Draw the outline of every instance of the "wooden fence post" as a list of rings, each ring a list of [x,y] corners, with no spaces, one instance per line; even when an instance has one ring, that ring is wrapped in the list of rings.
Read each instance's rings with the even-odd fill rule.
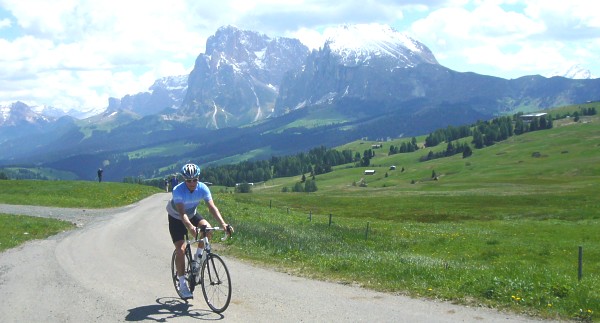
[[[579,246],[578,258],[578,280],[581,280],[583,275],[583,271],[582,267],[583,263],[583,247],[581,246]]]

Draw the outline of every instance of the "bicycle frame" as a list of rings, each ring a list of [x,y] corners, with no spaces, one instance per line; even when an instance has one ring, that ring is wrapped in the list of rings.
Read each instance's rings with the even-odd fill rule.
[[[190,239],[186,240],[186,244],[191,247],[190,248],[190,252],[191,250],[192,245],[198,243],[198,248],[200,248],[200,243],[203,245],[202,250],[203,248],[202,255],[204,256],[211,253],[210,241],[209,241],[208,237],[208,233],[212,231],[225,231],[227,230],[219,227],[208,227],[204,229],[204,235],[202,238],[198,239],[199,234],[203,232],[197,231],[195,239]],[[225,237],[221,238],[221,241],[225,241],[227,238],[227,234]],[[203,261],[200,261],[201,265]]]
[[[186,233],[185,245],[186,273],[190,291],[194,291],[196,285],[200,285],[206,302],[213,311],[219,313],[223,312],[228,306],[231,298],[231,279],[226,265],[220,256],[212,252],[208,233],[214,231],[227,231],[218,227],[210,227],[203,231],[203,237],[199,238],[200,232],[197,232],[194,239],[189,239]],[[172,258],[172,271],[173,281],[175,288],[179,293],[178,281],[175,266],[175,251]],[[198,242],[198,247],[202,250],[197,259],[194,257],[199,250],[197,249],[192,255],[192,245]],[[223,241],[227,239],[229,234],[221,239]],[[197,262],[196,267],[193,266],[193,262]]]

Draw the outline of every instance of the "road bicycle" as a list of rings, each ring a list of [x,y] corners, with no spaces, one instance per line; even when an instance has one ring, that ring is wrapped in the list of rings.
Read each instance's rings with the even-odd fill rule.
[[[200,284],[205,301],[213,312],[220,313],[226,310],[230,302],[232,290],[230,274],[225,263],[219,255],[212,252],[207,233],[211,231],[226,231],[225,229],[217,227],[208,227],[202,230],[203,237],[199,239],[199,231],[196,232],[196,236],[193,240],[189,240],[186,232],[185,245],[185,275],[190,291],[193,292],[196,286]],[[175,288],[179,296],[183,298],[180,291],[179,281],[177,274],[175,259],[176,259],[176,251],[174,251],[172,256],[171,265],[172,277]],[[196,253],[192,253],[192,245],[199,243]],[[227,240],[228,234],[220,240]],[[203,244],[203,248],[199,247]]]

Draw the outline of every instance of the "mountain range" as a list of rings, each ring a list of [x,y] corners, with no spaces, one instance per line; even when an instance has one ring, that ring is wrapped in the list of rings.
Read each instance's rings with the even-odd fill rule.
[[[333,146],[364,137],[384,139],[419,135],[452,125],[461,125],[519,111],[535,111],[555,106],[600,100],[600,79],[574,79],[562,77],[525,76],[512,80],[471,73],[460,73],[440,65],[431,51],[423,44],[385,25],[343,25],[332,32],[320,49],[311,51],[297,39],[277,38],[231,26],[220,27],[206,42],[206,52],[199,55],[190,74],[157,79],[149,91],[110,99],[107,109],[99,114],[79,119],[54,109],[43,110],[18,102],[0,109],[0,165],[23,165],[50,168],[73,173],[80,179],[92,179],[98,166],[105,168],[105,179],[118,181],[127,176],[154,178],[171,173],[183,162],[192,161],[205,165],[294,153],[322,145]]]

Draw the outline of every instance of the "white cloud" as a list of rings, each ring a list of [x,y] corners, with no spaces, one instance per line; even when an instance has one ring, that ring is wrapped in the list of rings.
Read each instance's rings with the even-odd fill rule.
[[[296,38],[302,42],[305,45],[311,49],[318,49],[323,46],[325,40],[323,34],[313,29],[302,28],[297,31],[289,35],[289,37]]]
[[[412,0],[346,1],[316,0],[262,0],[258,1],[242,0],[199,1],[195,0],[103,0],[0,0],[0,99],[2,104],[20,100],[31,105],[51,105],[65,109],[106,108],[109,96],[118,97],[147,90],[160,77],[189,73],[198,54],[204,52],[206,39],[221,26],[229,24],[274,36],[296,37],[313,49],[321,47],[324,41],[323,33],[326,28],[345,23],[383,23],[400,26],[431,49],[442,65],[460,71],[468,71],[510,78],[530,74],[540,74],[576,63],[592,69],[593,74],[600,74],[597,55],[600,50],[600,17],[595,0],[440,0],[424,1]]]
[[[588,31],[598,22],[599,14],[589,10],[591,1],[522,1],[485,0],[473,2],[471,6],[447,7],[435,10],[413,24],[411,30],[412,34],[431,48],[441,64],[463,62],[460,66],[445,65],[460,71],[488,72],[510,78],[526,75],[527,73],[542,74],[556,70],[558,65],[565,68],[573,64],[575,53],[570,49],[581,46],[573,36],[585,37],[584,27]],[[597,45],[589,42],[584,46],[587,50],[600,49]],[[595,30],[594,39],[600,39],[600,34]]]
[[[4,0],[1,6],[11,12],[24,35],[12,41],[0,39],[0,50],[6,54],[0,62],[1,84],[10,83],[15,87],[32,89],[30,93],[23,95],[27,91],[8,92],[0,88],[0,96],[7,104],[16,99],[34,105],[52,105],[65,109],[75,108],[106,107],[109,96],[118,97],[147,90],[156,79],[165,76],[189,73],[195,58],[203,48],[207,35],[194,28],[195,17],[185,1],[148,1],[144,0],[120,1],[111,0],[101,1],[80,1],[64,0],[58,1],[32,0],[24,1]],[[0,24],[9,26],[10,19],[5,17]],[[80,97],[67,99],[63,97],[76,95]]]
[[[11,20],[7,18],[3,18],[5,19],[0,19],[0,29],[6,28],[11,26],[12,24]]]

